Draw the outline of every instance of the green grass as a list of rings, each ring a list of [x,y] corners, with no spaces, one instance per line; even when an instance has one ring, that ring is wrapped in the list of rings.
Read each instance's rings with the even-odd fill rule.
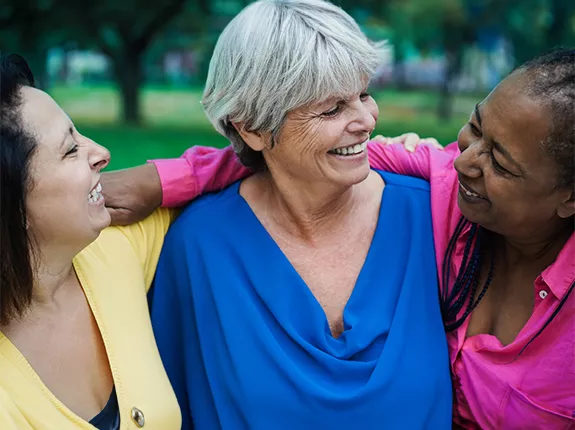
[[[184,90],[178,89],[145,88],[142,93],[142,104],[145,126],[134,128],[119,123],[120,101],[118,92],[111,86],[92,87],[54,87],[49,92],[73,120],[82,133],[110,149],[112,156],[111,169],[125,168],[143,163],[148,159],[156,158],[177,157],[191,145],[203,145],[221,147],[228,145],[227,140],[218,134],[207,120],[200,105],[201,89]],[[447,122],[438,120],[435,112],[438,100],[438,94],[418,91],[406,92],[387,90],[374,95],[381,109],[376,133],[393,136],[412,131],[424,136],[436,137],[441,143],[446,144],[454,140],[474,105],[481,97],[462,96],[455,99],[453,119]]]

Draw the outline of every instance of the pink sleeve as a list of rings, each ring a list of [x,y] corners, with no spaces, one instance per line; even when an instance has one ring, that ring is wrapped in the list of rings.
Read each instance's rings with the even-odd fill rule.
[[[195,146],[185,151],[181,158],[173,159],[163,159],[149,160],[156,165],[160,179],[163,193],[162,207],[178,207],[206,192],[217,191],[234,182],[249,175],[251,171],[240,163],[231,146],[221,149],[211,147]]]
[[[380,142],[374,141],[368,142],[368,155],[370,166],[377,169],[410,176],[418,177],[426,180],[430,180],[431,174],[431,162],[435,152],[440,155],[442,151],[427,144],[422,144],[417,146],[415,152],[408,152],[402,144],[386,145]]]

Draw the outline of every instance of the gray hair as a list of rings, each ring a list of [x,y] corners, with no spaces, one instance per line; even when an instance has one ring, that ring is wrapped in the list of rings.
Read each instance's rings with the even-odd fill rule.
[[[369,42],[355,21],[339,7],[322,0],[260,0],[248,6],[229,23],[220,36],[211,59],[202,102],[207,116],[218,131],[229,139],[243,164],[254,169],[265,168],[262,152],[253,151],[244,141],[231,123],[243,123],[245,130],[270,133],[272,146],[289,111],[313,103],[322,102],[333,97],[343,98],[363,90],[380,62],[380,45]]]

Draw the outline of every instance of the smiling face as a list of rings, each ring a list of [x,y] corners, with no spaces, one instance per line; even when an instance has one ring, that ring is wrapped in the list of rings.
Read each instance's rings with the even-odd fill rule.
[[[463,215],[468,219],[502,235],[520,237],[536,237],[550,233],[572,213],[572,190],[558,187],[557,164],[544,148],[550,129],[550,112],[537,100],[531,98],[525,94],[526,77],[519,72],[506,78],[472,113],[469,122],[459,131],[458,142],[462,154],[455,160],[455,168],[459,174],[460,188],[458,203]]]
[[[59,243],[83,248],[97,237],[102,230],[110,224],[110,216],[104,205],[104,199],[97,191],[102,189],[99,185],[100,172],[109,162],[109,152],[78,132],[68,117],[50,96],[39,90],[24,86],[21,90],[23,98],[22,115],[25,126],[37,141],[37,146],[31,162],[31,180],[32,186],[26,201],[26,210],[31,230],[38,243]]]
[[[364,180],[370,174],[366,148],[367,141],[375,126],[379,114],[377,105],[369,94],[362,92],[351,96],[345,99],[331,100],[295,109],[289,113],[273,147],[268,147],[269,137],[253,133],[240,132],[246,143],[256,150],[262,150],[267,165],[270,171],[296,179],[304,183],[325,183],[342,186],[351,186]]]

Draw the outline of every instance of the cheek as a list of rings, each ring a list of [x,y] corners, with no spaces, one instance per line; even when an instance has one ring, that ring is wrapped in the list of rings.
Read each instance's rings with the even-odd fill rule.
[[[465,126],[461,128],[458,134],[457,139],[458,147],[460,151],[461,152],[465,151],[469,146],[471,143],[471,133],[468,125],[465,125]]]
[[[368,108],[372,116],[376,122],[378,122],[377,121],[379,117],[379,108],[377,104],[373,98],[370,98],[368,104],[369,102]]]
[[[483,169],[485,187],[489,198],[492,203],[501,210],[508,212],[515,210],[514,207],[523,200],[517,191],[517,187],[510,184],[510,181],[499,177],[487,167]]]
[[[502,220],[506,220],[507,223],[523,223],[533,219],[546,218],[553,213],[553,209],[549,207],[549,199],[531,186],[524,186],[519,184],[516,179],[507,179],[499,176],[494,172],[490,171],[485,173],[485,183],[492,206],[499,215]]]
[[[287,138],[283,149],[288,153],[287,155],[292,158],[308,158],[318,152],[324,152],[334,144],[334,137],[338,130],[342,128],[338,120],[324,121],[318,119],[314,119],[306,124],[293,129],[289,135],[286,134]]]
[[[72,212],[76,212],[82,209],[87,200],[88,192],[91,185],[91,176],[83,172],[73,171],[68,170],[64,171],[60,170],[59,174],[49,174],[39,175],[35,181],[35,186],[31,191],[29,195],[29,204],[32,211],[41,215],[47,215],[51,213]]]

